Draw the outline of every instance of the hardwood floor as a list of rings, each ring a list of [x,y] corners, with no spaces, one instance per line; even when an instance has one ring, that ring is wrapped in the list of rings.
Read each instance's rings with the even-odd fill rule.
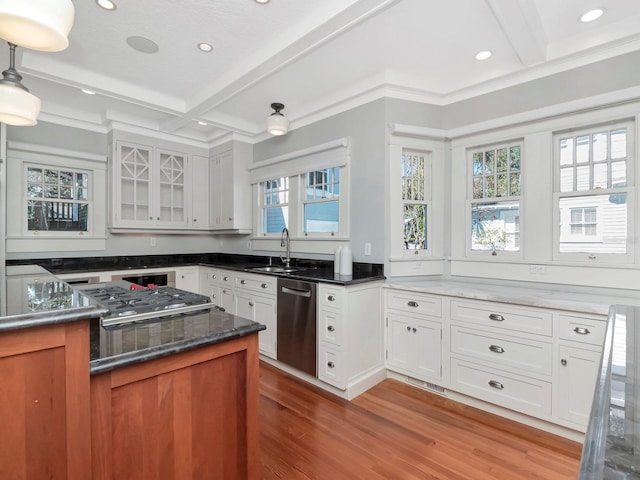
[[[262,362],[260,374],[260,409],[263,479],[309,479],[318,480],[367,479],[451,479],[460,480],[575,479],[578,471],[581,445],[414,388],[397,381],[389,379],[349,402],[302,382]]]

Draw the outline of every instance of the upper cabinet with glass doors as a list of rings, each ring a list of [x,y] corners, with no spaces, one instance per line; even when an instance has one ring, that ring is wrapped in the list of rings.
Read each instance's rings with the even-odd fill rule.
[[[112,228],[141,229],[155,228],[164,229],[183,229],[189,227],[189,215],[187,197],[189,177],[188,171],[188,155],[157,148],[117,140],[112,168],[112,185],[114,197],[112,204]]]

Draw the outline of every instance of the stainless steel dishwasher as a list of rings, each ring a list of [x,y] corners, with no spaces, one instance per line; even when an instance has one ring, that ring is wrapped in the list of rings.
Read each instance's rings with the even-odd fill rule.
[[[277,360],[311,375],[316,376],[317,372],[316,319],[316,283],[282,278],[278,278],[277,301]]]

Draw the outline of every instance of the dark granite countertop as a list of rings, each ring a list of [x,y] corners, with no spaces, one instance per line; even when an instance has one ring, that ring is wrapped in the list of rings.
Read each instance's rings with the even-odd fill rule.
[[[613,306],[610,311],[601,364],[600,374],[596,388],[591,416],[585,440],[578,480],[623,480],[640,479],[640,307],[622,306]]]
[[[37,265],[8,267],[5,279],[1,279],[0,320],[0,332],[10,330],[30,328],[43,325],[62,323],[79,320],[98,319],[108,311],[99,306],[64,282]]]
[[[385,279],[383,265],[353,262],[353,275],[349,276],[335,275],[332,261],[307,259],[293,259],[291,264],[305,269],[286,274],[278,273],[254,272],[250,268],[268,265],[271,260],[277,265],[281,263],[279,257],[231,254],[217,254],[203,253],[197,254],[123,256],[76,258],[31,259],[27,260],[8,260],[6,265],[24,265],[37,264],[54,274],[82,273],[104,271],[149,269],[154,268],[170,268],[185,267],[194,265],[279,276],[304,280],[341,285],[349,285],[381,280]]]
[[[37,265],[7,266],[7,274],[1,283],[2,301],[0,305],[0,332],[79,320],[90,321],[90,372],[94,374],[204,346],[218,343],[264,330],[264,325],[215,309],[208,310],[203,313],[176,315],[150,321],[111,327],[103,327],[100,320],[108,311],[74,288]]]
[[[215,308],[202,313],[176,315],[145,322],[103,327],[98,320],[92,321],[90,331],[91,338],[90,351],[90,374],[96,374],[117,368],[166,356],[248,335],[266,329],[264,325],[219,310]]]

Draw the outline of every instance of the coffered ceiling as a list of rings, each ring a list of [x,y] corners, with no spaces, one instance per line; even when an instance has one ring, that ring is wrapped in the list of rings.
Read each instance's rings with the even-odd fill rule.
[[[211,143],[227,138],[232,134],[255,142],[265,136],[265,121],[273,101],[286,104],[283,112],[295,128],[383,96],[442,105],[640,49],[640,4],[639,0],[273,0],[263,5],[251,0],[116,0],[116,11],[103,10],[93,0],[74,0],[76,15],[67,50],[55,54],[19,49],[16,68],[24,77],[23,83],[44,102],[40,119],[105,129],[113,122],[156,130]],[[128,46],[127,37],[140,36],[157,43],[157,53],[143,53]],[[581,23],[578,17],[595,6],[604,9],[604,15],[592,23]],[[493,53],[488,60],[476,61],[475,54],[486,49]],[[199,42],[209,43],[214,50],[205,54],[196,47]],[[4,44],[0,56],[8,66],[8,46]],[[95,95],[82,94],[81,88],[93,90]]]

